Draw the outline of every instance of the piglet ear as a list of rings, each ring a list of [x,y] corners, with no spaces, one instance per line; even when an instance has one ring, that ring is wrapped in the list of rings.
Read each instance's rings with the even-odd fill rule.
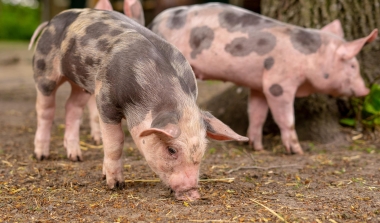
[[[206,126],[207,136],[211,138],[212,139],[220,141],[229,141],[233,140],[238,141],[246,141],[250,140],[247,137],[241,136],[236,133],[230,128],[222,122],[213,116],[211,113],[207,112],[202,112],[202,117],[204,122]]]
[[[112,11],[113,9],[113,8],[109,0],[99,0],[95,6],[95,9],[106,10]]]
[[[357,55],[364,45],[364,44],[369,43],[375,40],[377,36],[378,32],[378,30],[376,29],[372,31],[371,34],[366,37],[361,38],[353,41],[344,43],[340,46],[339,46],[337,50],[337,54],[344,59],[347,60],[351,59]]]
[[[124,14],[129,17],[136,21],[141,25],[145,26],[145,22],[143,8],[139,0],[124,0]]]
[[[327,32],[332,33],[342,38],[344,38],[344,33],[341,25],[340,20],[337,19],[332,22],[328,24],[321,28],[321,31],[323,31]]]
[[[140,133],[140,137],[149,136],[147,135],[154,134],[161,134],[171,139],[174,139],[180,136],[181,132],[180,127],[179,129],[178,125],[173,124],[169,124],[162,128],[150,128]]]

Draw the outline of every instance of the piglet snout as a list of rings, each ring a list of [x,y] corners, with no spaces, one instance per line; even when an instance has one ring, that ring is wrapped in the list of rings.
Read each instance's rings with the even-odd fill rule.
[[[368,88],[365,87],[361,89],[360,90],[355,92],[355,96],[358,97],[362,97],[368,95],[370,91]]]
[[[198,200],[200,197],[200,195],[197,188],[191,188],[193,189],[182,191],[177,191],[175,192],[175,196],[177,200],[191,201]]]

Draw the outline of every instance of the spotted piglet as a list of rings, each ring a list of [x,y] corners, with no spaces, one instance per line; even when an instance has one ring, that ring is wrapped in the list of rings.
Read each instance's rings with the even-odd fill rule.
[[[317,92],[338,96],[363,96],[369,93],[359,72],[359,65],[355,56],[361,49],[365,43],[372,42],[377,36],[377,29],[372,31],[369,36],[347,43],[343,38],[343,32],[340,22],[336,20],[319,30],[302,28],[277,21],[231,5],[216,3],[172,8],[165,11],[158,15],[149,26],[150,29],[177,47],[184,55],[192,67],[197,78],[202,79],[212,79],[232,82],[250,88],[250,95],[248,105],[249,120],[248,137],[256,150],[262,150],[262,129],[269,107],[277,124],[280,128],[282,140],[288,152],[303,154],[295,131],[293,102],[295,97],[307,96],[313,93]]]
[[[104,154],[103,172],[110,188],[119,187],[124,184],[122,158],[124,135],[121,124],[122,119],[126,119],[128,128],[134,141],[149,165],[157,174],[175,193],[177,199],[196,199],[200,196],[197,190],[200,163],[207,144],[206,135],[215,140],[227,140],[248,141],[248,138],[239,135],[209,113],[201,111],[196,105],[197,91],[196,79],[190,65],[178,50],[164,40],[131,19],[117,12],[88,9],[74,9],[65,11],[54,17],[43,29],[37,44],[33,60],[33,67],[37,93],[37,102],[36,107],[38,125],[35,138],[35,152],[37,159],[41,160],[49,156],[50,133],[55,109],[55,95],[58,87],[67,80],[73,89],[66,103],[66,125],[64,141],[68,157],[73,161],[82,160],[79,144],[79,128],[82,112],[91,95],[95,95],[100,118],[100,127],[103,138]]]

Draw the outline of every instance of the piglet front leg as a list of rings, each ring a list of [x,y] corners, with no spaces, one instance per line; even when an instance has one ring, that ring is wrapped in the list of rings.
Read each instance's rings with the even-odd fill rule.
[[[267,116],[268,110],[268,105],[265,96],[262,92],[253,90],[251,90],[250,93],[248,101],[248,108],[249,126],[247,135],[249,139],[249,143],[254,146],[254,149],[258,151],[263,150],[262,137],[262,130]]]
[[[123,169],[122,158],[122,151],[124,143],[124,134],[122,128],[121,123],[115,124],[108,124],[103,122],[100,117],[100,127],[102,134],[103,138],[104,154],[103,171],[103,175],[105,175],[107,181],[107,185],[112,189],[116,187],[116,188],[120,188],[124,187]]]

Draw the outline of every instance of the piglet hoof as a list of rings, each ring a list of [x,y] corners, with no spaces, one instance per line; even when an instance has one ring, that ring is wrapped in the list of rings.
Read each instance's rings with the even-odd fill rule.
[[[293,155],[304,155],[304,153],[302,149],[300,150],[293,150],[292,148],[291,153]]]
[[[68,158],[72,161],[74,162],[78,162],[83,161],[83,159],[82,154],[77,154],[79,155],[73,154],[68,154]]]
[[[289,149],[287,149],[287,153],[291,155],[303,155],[304,153],[301,147],[299,146],[301,145],[294,145],[296,146],[291,146],[291,148]]]
[[[34,157],[35,158],[39,161],[41,161],[47,159],[49,156],[49,148],[50,142],[48,141],[38,141],[36,140],[35,142]]]
[[[95,145],[99,145],[102,144],[101,134],[100,131],[98,131],[94,132],[96,131],[93,132],[92,130],[91,135],[93,142],[94,140]]]
[[[48,159],[48,156],[50,155],[39,154],[35,152],[34,151],[33,157],[38,161],[42,161]]]
[[[108,185],[110,189],[116,190],[119,189],[124,189],[125,187],[125,182],[121,180],[117,180],[111,179],[112,180],[107,180],[107,185]]]
[[[175,196],[177,200],[192,201],[198,200],[201,197],[197,189],[190,189],[192,190],[182,191],[177,191],[175,192]]]
[[[67,151],[67,158],[74,162],[83,161],[83,158],[82,153],[80,149],[79,142],[75,140],[71,141],[65,140],[64,143],[64,145]]]

